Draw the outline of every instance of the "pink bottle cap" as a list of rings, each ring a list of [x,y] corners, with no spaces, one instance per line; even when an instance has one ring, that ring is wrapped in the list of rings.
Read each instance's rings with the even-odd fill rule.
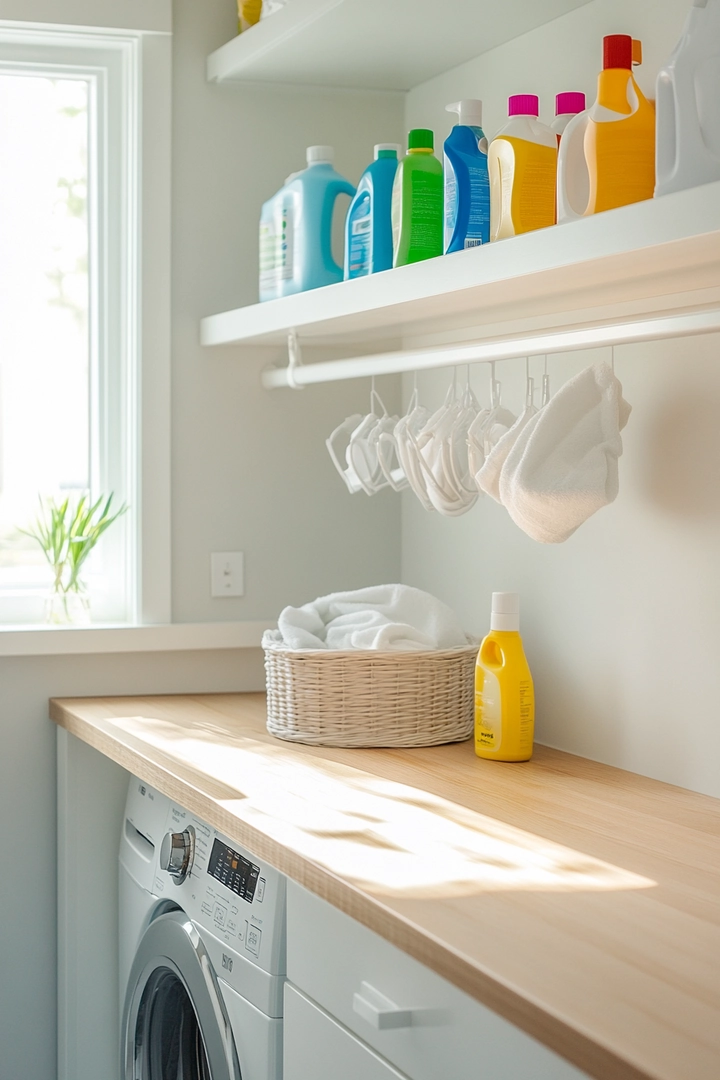
[[[586,109],[586,98],[584,93],[580,92],[566,92],[556,95],[556,115],[576,114],[582,112]]]
[[[538,117],[539,113],[539,100],[537,95],[520,94],[511,96],[508,100],[508,114],[510,117],[518,115],[526,115]]]

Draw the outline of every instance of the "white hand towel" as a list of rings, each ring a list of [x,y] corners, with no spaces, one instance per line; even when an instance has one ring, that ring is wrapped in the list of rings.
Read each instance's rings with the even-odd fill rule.
[[[500,497],[516,524],[535,540],[545,543],[563,542],[595,512],[613,501],[618,493],[618,459],[622,452],[621,432],[629,418],[631,407],[623,398],[621,385],[608,365],[601,362],[588,368],[564,385],[550,401],[525,427],[510,450],[500,476]]]
[[[475,482],[480,490],[492,496],[497,502],[501,502],[500,493],[500,476],[506,460],[513,446],[521,433],[538,411],[533,405],[528,405],[510,428],[506,429],[492,447],[479,471],[475,474]]]
[[[466,646],[467,638],[454,612],[446,605],[428,593],[401,584],[388,584],[347,592],[334,593],[297,608],[285,607],[278,620],[278,632],[267,631],[263,644],[278,643],[278,637],[284,646],[293,650],[312,649],[331,649],[335,650],[368,649],[395,651],[449,649]]]

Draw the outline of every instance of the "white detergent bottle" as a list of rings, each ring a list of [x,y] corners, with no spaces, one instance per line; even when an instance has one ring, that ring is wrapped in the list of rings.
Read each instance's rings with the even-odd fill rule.
[[[660,70],[657,81],[656,197],[720,179],[720,0],[693,0],[680,40],[666,65]]]

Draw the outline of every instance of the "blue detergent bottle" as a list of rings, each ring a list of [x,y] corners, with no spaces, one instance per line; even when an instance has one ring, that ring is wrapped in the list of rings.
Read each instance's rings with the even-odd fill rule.
[[[377,144],[374,148],[374,160],[366,169],[359,182],[357,192],[348,210],[346,228],[344,278],[348,279],[363,276],[392,268],[393,260],[393,246],[391,212],[392,192],[400,149],[399,144]]]
[[[335,204],[339,194],[355,195],[355,187],[333,169],[334,150],[329,146],[312,146],[307,148],[307,168],[291,176],[277,194],[263,206],[260,223],[260,300],[264,301],[313,289],[341,281],[344,271],[334,260],[332,252],[332,227]]]
[[[444,144],[444,240],[445,254],[490,243],[490,190],[488,170],[488,144],[482,128],[482,101],[467,99],[447,106],[445,111],[457,113],[459,119]]]

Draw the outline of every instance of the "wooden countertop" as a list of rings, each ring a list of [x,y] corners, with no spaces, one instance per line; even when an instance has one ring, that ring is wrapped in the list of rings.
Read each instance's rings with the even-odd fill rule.
[[[471,743],[416,750],[339,750],[286,744],[267,735],[262,693],[171,697],[63,699],[51,702],[51,719],[388,940],[600,1080],[718,1080],[720,1076],[720,802],[541,746],[530,764],[508,765],[477,760]]]

